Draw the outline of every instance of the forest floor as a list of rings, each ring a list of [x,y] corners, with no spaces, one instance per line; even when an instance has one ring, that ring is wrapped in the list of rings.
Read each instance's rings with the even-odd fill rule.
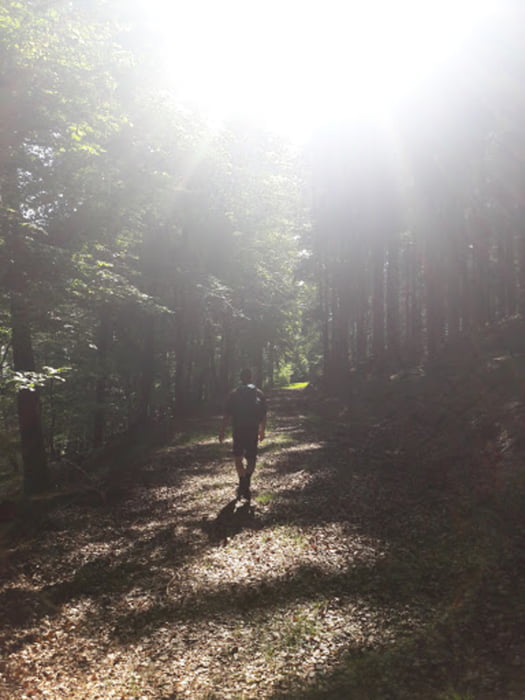
[[[522,494],[523,432],[525,409],[520,402],[497,402],[491,393],[490,409],[454,404],[462,420],[449,408],[443,412],[443,385],[439,401],[430,407],[408,378],[391,382],[396,395],[382,401],[382,415],[372,415],[365,401],[352,413],[337,403],[299,391],[282,390],[271,393],[269,428],[254,477],[252,506],[234,502],[236,480],[228,446],[217,443],[218,419],[195,419],[171,442],[119,467],[118,489],[87,491],[46,508],[3,542],[0,595],[0,697],[11,700],[24,698],[197,700],[266,698],[386,700],[390,699],[497,700],[525,698],[523,526]],[[478,399],[476,385],[461,396]]]

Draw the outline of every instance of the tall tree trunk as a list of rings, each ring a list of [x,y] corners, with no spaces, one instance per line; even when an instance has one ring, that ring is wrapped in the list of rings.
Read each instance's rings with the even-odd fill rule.
[[[179,337],[176,346],[175,394],[175,404],[177,413],[181,416],[188,407],[189,399],[189,388],[191,372],[191,363],[190,352],[192,340],[188,333],[185,333],[179,328]]]
[[[523,223],[525,220],[525,205],[522,204],[516,207],[515,226],[516,224],[517,235],[516,246],[517,250],[519,277],[519,283],[518,310],[521,315],[525,317],[525,229]]]
[[[462,327],[464,318],[466,314],[463,304],[462,286],[464,281],[465,269],[465,257],[466,245],[464,240],[463,221],[463,210],[453,206],[448,223],[450,229],[445,237],[446,283],[446,299],[447,305],[446,312],[447,337],[451,339],[456,338]]]
[[[29,275],[24,262],[28,256],[25,247],[25,231],[21,230],[17,213],[7,213],[2,223],[2,232],[6,247],[7,259],[11,259],[11,266],[6,278],[10,301],[10,314],[13,364],[15,372],[35,372],[35,365],[30,326],[30,318],[28,304],[29,287],[28,283]],[[17,393],[17,407],[24,477],[24,491],[28,494],[40,493],[49,487],[49,475],[43,433],[39,393],[38,389],[33,391],[22,388]],[[8,206],[17,211],[17,176],[14,161],[10,161],[0,188],[0,199],[8,212]]]
[[[399,239],[398,235],[391,235],[388,244],[388,261],[386,287],[386,308],[387,316],[386,320],[387,336],[387,346],[390,363],[397,369],[400,364],[400,294],[399,263]]]
[[[102,446],[105,437],[106,427],[108,376],[108,357],[111,334],[111,313],[108,305],[103,305],[100,311],[98,332],[97,333],[97,375],[95,389],[95,407],[93,425],[93,446],[96,448]]]
[[[372,277],[373,291],[372,314],[372,351],[374,359],[374,366],[378,371],[382,366],[384,357],[385,339],[385,319],[384,278],[384,248],[380,240],[374,247],[372,254]]]
[[[147,314],[144,321],[143,344],[141,362],[141,373],[139,394],[138,417],[139,422],[144,422],[151,416],[152,410],[152,402],[153,386],[156,368],[155,365],[155,317],[151,314]]]
[[[224,317],[222,327],[221,348],[219,378],[219,391],[221,396],[225,396],[232,381],[233,349],[233,331],[232,326],[233,320],[229,313]]]
[[[444,339],[445,315],[445,308],[444,304],[445,292],[442,248],[441,237],[442,233],[441,226],[447,224],[442,222],[435,207],[430,213],[426,225],[426,229],[424,272],[426,319],[426,329],[427,351],[429,358],[434,358],[438,353]]]
[[[274,387],[275,363],[275,345],[271,340],[268,344],[268,385],[270,389]]]
[[[488,223],[483,215],[475,214],[471,220],[471,238],[473,242],[472,256],[473,260],[472,281],[472,315],[479,329],[492,319],[492,312],[490,263],[491,233]]]
[[[421,277],[421,266],[416,244],[410,244],[406,251],[406,277],[407,281],[406,286],[406,335],[405,354],[409,364],[414,365],[421,361],[423,350],[423,328],[422,299],[423,293]]]
[[[367,358],[368,346],[368,327],[369,305],[369,295],[368,268],[364,251],[362,246],[355,248],[355,256],[350,273],[352,280],[352,287],[354,330],[353,334],[354,338],[354,358],[353,356],[354,366],[358,366],[365,362]]]
[[[260,387],[262,387],[264,382],[264,372],[263,349],[263,345],[264,344],[260,343],[256,350],[255,363],[255,384]]]
[[[17,393],[17,406],[24,474],[24,490],[26,494],[37,494],[49,488],[49,475],[45,450],[40,408],[39,391],[22,388]],[[13,362],[15,372],[35,372],[35,367],[29,322],[27,304],[18,292],[13,292],[11,298],[11,323]]]
[[[321,264],[319,278],[319,301],[321,317],[322,368],[322,376],[324,384],[327,384],[330,371],[330,324],[330,308],[328,300],[328,287],[326,265]]]

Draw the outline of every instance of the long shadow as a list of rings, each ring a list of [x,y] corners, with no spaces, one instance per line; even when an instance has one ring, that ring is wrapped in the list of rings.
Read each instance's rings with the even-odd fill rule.
[[[233,499],[222,508],[214,520],[201,522],[201,527],[208,536],[209,540],[213,543],[223,542],[233,537],[238,534],[244,529],[259,529],[255,517],[255,510],[254,506],[247,502],[240,504],[237,499]]]
[[[18,568],[26,569],[29,557],[32,570],[39,572],[39,579],[44,581],[40,588],[16,586],[6,587],[0,593],[0,630],[22,630],[33,627],[41,618],[57,616],[65,604],[83,597],[89,597],[100,609],[100,618],[104,619],[103,600],[107,597],[123,596],[134,587],[150,590],[159,586],[151,563],[169,562],[170,567],[181,565],[193,550],[191,544],[175,535],[173,521],[167,508],[169,503],[161,500],[159,514],[165,524],[157,526],[152,533],[151,528],[136,529],[148,524],[147,509],[121,511],[115,518],[109,515],[107,522],[96,518],[100,509],[69,505],[63,513],[72,529],[61,525],[53,527],[52,520],[48,529],[43,522],[38,539],[31,548],[22,550],[10,558],[9,569],[16,574]],[[80,545],[95,550],[101,545],[107,545],[114,541],[117,547],[122,546],[123,538],[127,546],[119,553],[96,556],[79,567],[75,549]],[[184,517],[197,520],[197,510],[185,509]],[[149,522],[154,516],[159,503],[149,504]],[[62,529],[67,531],[67,538],[62,542],[58,536]],[[62,573],[61,580],[57,581],[57,571]],[[46,585],[45,580],[54,582]]]
[[[157,627],[170,622],[183,622],[203,620],[218,615],[222,617],[228,615],[234,617],[241,613],[258,613],[276,610],[292,603],[357,597],[373,608],[404,609],[417,604],[418,609],[430,610],[429,599],[433,595],[432,585],[421,576],[416,576],[413,587],[406,587],[407,571],[400,568],[398,561],[390,560],[373,564],[361,563],[339,572],[328,573],[318,566],[307,564],[299,566],[291,577],[289,572],[273,579],[246,583],[228,583],[210,590],[206,589],[178,600],[155,604],[145,611],[131,612],[115,621],[114,636],[119,640],[139,639],[149,634]],[[414,592],[419,586],[419,597],[415,599]]]
[[[255,520],[252,507],[229,501],[210,523],[199,521],[199,508],[179,510],[178,515],[188,523],[193,516],[212,544],[237,535],[244,529],[272,527],[280,523],[317,524],[346,521],[356,526],[358,533],[390,540],[389,556],[373,565],[360,564],[339,573],[327,573],[314,566],[300,566],[293,575],[250,584],[227,585],[200,592],[181,602],[162,599],[144,611],[135,611],[114,619],[114,637],[122,641],[143,637],[168,620],[203,619],[207,616],[226,613],[235,616],[240,611],[274,610],[287,602],[346,594],[364,596],[377,605],[410,604],[415,596],[420,596],[426,605],[430,605],[447,575],[439,561],[433,569],[411,571],[411,563],[421,551],[433,545],[439,533],[424,530],[424,520],[415,537],[406,521],[399,523],[407,504],[389,500],[389,490],[397,485],[402,475],[390,473],[386,467],[367,473],[350,458],[342,458],[339,446],[322,441],[322,432],[294,417],[293,405],[301,406],[297,400],[283,396],[277,408],[291,418],[279,417],[275,429],[290,435],[293,441],[320,442],[320,448],[286,452],[270,467],[281,481],[302,470],[311,477],[301,486],[281,489],[262,520]],[[104,555],[80,567],[68,579],[43,588],[37,592],[13,588],[0,595],[0,609],[11,609],[21,603],[20,611],[6,617],[6,623],[22,630],[34,625],[35,620],[58,611],[66,603],[83,595],[91,597],[97,605],[91,621],[104,620],[104,595],[122,595],[136,586],[143,588],[149,587],[156,575],[147,564],[156,553],[158,561],[174,566],[182,565],[196,550],[173,535],[173,522],[141,534],[127,532],[128,528],[169,515],[170,498],[148,500],[148,489],[163,485],[176,489],[186,476],[208,469],[207,463],[218,458],[218,445],[206,443],[165,449],[160,458],[153,456],[152,468],[143,467],[134,473],[135,488],[144,488],[143,499],[135,490],[133,502],[127,502],[125,492],[106,514],[118,533],[134,543],[124,552],[116,557]],[[52,546],[46,556],[66,559],[73,550],[75,536],[85,531],[100,511],[98,507],[78,506],[78,518],[67,519],[68,544]],[[92,543],[104,541],[103,533],[96,527],[88,541]],[[23,558],[31,557],[31,550],[25,550]]]

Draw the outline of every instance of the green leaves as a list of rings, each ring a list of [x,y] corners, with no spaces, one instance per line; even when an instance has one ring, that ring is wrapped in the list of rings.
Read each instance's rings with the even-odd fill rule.
[[[53,368],[45,365],[40,372],[32,371],[15,371],[8,373],[6,383],[14,386],[17,390],[25,390],[34,391],[38,388],[42,387],[46,384],[54,381],[65,382],[66,378],[62,375],[73,369],[70,367]]]

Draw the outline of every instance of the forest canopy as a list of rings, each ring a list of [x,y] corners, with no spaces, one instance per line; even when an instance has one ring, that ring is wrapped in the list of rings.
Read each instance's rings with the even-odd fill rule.
[[[320,4],[175,3],[93,0],[6,2],[0,8],[0,190],[2,213],[0,236],[0,402],[6,470],[22,457],[26,492],[40,491],[49,485],[48,461],[91,451],[117,435],[153,420],[173,420],[200,406],[217,406],[243,365],[251,366],[260,385],[299,380],[320,382],[327,391],[349,396],[355,374],[391,374],[432,360],[448,344],[523,312],[525,280],[523,213],[523,77],[521,10],[511,2],[374,3]]]

